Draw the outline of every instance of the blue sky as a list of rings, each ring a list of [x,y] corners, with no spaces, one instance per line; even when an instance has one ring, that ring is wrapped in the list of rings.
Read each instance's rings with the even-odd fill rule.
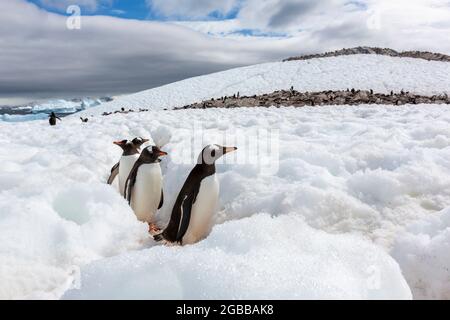
[[[159,21],[167,21],[169,18],[165,15],[153,9],[146,0],[110,0],[112,1],[102,2],[100,1],[96,10],[91,10],[81,5],[82,13],[84,15],[105,15],[128,19],[148,20]],[[235,19],[239,10],[239,5],[236,5],[233,9],[228,12],[224,13],[219,10],[213,10],[203,17],[199,19],[197,18],[194,20],[220,20]],[[51,5],[46,5],[44,0],[27,0],[50,12],[67,15],[64,11],[57,8]],[[189,15],[170,16],[170,19],[183,20],[193,20]],[[78,3],[74,0],[73,3]]]
[[[86,10],[82,7],[82,15],[105,15],[118,17],[123,18],[143,20],[149,19],[154,20],[160,20],[163,18],[153,14],[147,5],[145,0],[116,0],[112,2],[112,5],[99,5],[98,9],[94,11]],[[42,1],[38,0],[28,0],[28,1],[37,5],[42,8],[46,9],[48,11],[57,13],[61,14],[65,14],[64,10],[60,10],[51,6],[44,5]]]

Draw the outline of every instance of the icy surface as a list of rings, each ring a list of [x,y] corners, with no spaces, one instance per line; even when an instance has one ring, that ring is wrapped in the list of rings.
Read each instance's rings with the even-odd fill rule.
[[[96,262],[83,269],[80,284],[81,290],[70,290],[63,298],[71,299],[251,299],[411,299],[410,290],[396,262],[380,248],[355,236],[345,235],[332,235],[310,228],[296,215],[288,215],[272,218],[267,215],[260,214],[250,218],[225,223],[217,227],[208,239],[196,245],[179,248],[166,248],[159,246],[138,252],[126,254]]]
[[[85,99],[73,100],[67,100],[61,99],[32,104],[24,107],[10,107],[17,111],[23,111],[18,113],[12,114],[4,113],[6,114],[0,114],[0,121],[13,122],[32,121],[34,120],[47,119],[49,114],[53,111],[60,115],[72,114],[81,110],[85,110],[100,105],[103,101],[100,99],[83,98]]]
[[[67,293],[67,297],[101,297],[100,286],[107,288],[103,297],[111,297],[123,291],[124,297],[154,297],[146,281],[157,281],[164,276],[174,284],[169,291],[161,290],[161,296],[182,297],[239,297],[239,292],[249,298],[271,297],[270,289],[258,281],[262,275],[270,280],[271,289],[281,296],[315,297],[408,298],[408,292],[398,268],[389,255],[392,249],[417,297],[448,297],[448,288],[443,281],[448,275],[448,220],[441,211],[450,206],[450,112],[447,106],[418,105],[397,107],[378,106],[260,109],[158,111],[90,117],[89,123],[81,123],[77,115],[67,117],[55,127],[48,126],[47,120],[0,124],[0,281],[0,298],[58,298],[75,283],[81,267],[82,291]],[[158,215],[162,226],[167,221],[175,198],[193,164],[178,161],[197,156],[203,143],[190,147],[194,135],[193,126],[203,127],[204,142],[223,143],[225,132],[229,138],[250,137],[265,128],[278,129],[280,155],[273,160],[277,170],[268,174],[255,162],[218,165],[218,172],[221,190],[217,223],[210,237],[196,245],[180,248],[154,246],[148,237],[146,225],[137,221],[130,209],[113,187],[105,185],[111,166],[115,164],[121,152],[111,141],[138,136],[153,137],[171,155],[163,160],[165,203]],[[427,232],[429,240],[422,242],[420,233],[407,225],[427,218],[438,219]],[[368,290],[367,282],[375,269],[382,273],[379,290]],[[430,265],[420,259],[425,252],[433,252],[437,263]],[[237,155],[245,154],[246,146],[236,139]],[[223,287],[213,280],[218,274],[224,277]],[[135,269],[137,276],[127,278]],[[284,284],[275,288],[277,280]],[[280,263],[272,258],[279,255]]]
[[[213,98],[240,93],[241,96],[268,93],[282,89],[288,90],[292,85],[298,91],[344,90],[348,88],[363,89],[367,90],[372,89],[376,92],[386,93],[392,90],[399,92],[403,90],[426,95],[450,93],[450,63],[446,62],[427,61],[420,59],[391,57],[375,55],[354,55],[298,61],[268,63],[240,68],[184,80],[160,87],[130,95],[119,97],[112,102],[103,104],[94,111],[98,113],[117,110],[123,107],[127,109],[134,108],[169,109]],[[83,112],[85,115],[92,114],[93,109]]]
[[[402,233],[397,240],[393,252],[394,259],[396,258],[403,270],[404,275],[409,282],[416,298],[425,299],[450,299],[450,209],[448,208],[437,214],[414,223],[408,227],[407,232]]]

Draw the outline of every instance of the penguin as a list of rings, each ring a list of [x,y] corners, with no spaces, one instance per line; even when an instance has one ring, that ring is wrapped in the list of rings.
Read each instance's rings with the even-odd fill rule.
[[[140,154],[139,150],[142,144],[149,141],[149,139],[139,138],[134,138],[132,141],[126,140],[112,142],[122,148],[123,152],[119,162],[112,167],[107,183],[111,185],[115,178],[118,174],[119,180],[119,191],[122,196],[124,195],[125,184],[129,174],[134,164],[138,159]]]
[[[134,164],[125,183],[125,191],[124,195],[139,220],[148,223],[150,232],[159,230],[153,222],[153,218],[157,210],[161,208],[164,200],[162,184],[163,179],[161,170],[159,157],[168,155],[167,153],[161,150],[156,146],[147,146],[141,153],[138,160]]]
[[[165,240],[172,243],[187,244],[193,244],[205,238],[211,230],[215,211],[218,202],[219,192],[219,185],[216,173],[215,161],[227,153],[237,150],[237,147],[225,147],[214,144],[205,147],[200,154],[197,163],[188,176],[179,193],[173,208],[169,224],[163,232],[154,236],[155,241]]]
[[[49,117],[49,123],[51,126],[55,126],[56,124],[56,119],[61,120],[59,121],[63,121],[58,117],[56,116],[54,112],[51,112],[50,116]]]
[[[87,118],[80,117],[80,119],[83,123],[87,123],[89,119]]]

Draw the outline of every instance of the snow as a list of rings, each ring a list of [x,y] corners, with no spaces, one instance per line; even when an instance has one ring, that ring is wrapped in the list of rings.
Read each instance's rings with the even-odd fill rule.
[[[413,59],[363,55],[257,65],[190,79],[117,99],[82,112],[90,121],[82,124],[78,114],[66,117],[54,127],[49,127],[47,119],[12,123],[4,121],[0,125],[0,299],[149,298],[347,298],[370,299],[413,298],[449,298],[450,114],[448,105],[375,106],[255,108],[165,111],[161,110],[214,97],[233,94],[250,95],[293,87],[301,91],[355,88],[381,92],[405,90],[423,94],[450,93],[450,64]],[[105,184],[111,168],[119,159],[121,151],[112,141],[137,136],[150,138],[170,154],[161,163],[164,179],[165,203],[156,216],[161,227],[167,223],[177,194],[204,145],[214,143],[238,147],[238,151],[224,157],[217,167],[221,190],[219,207],[212,233],[203,242],[183,247],[168,247],[157,244],[149,237],[147,225],[138,221],[116,187]],[[121,108],[151,108],[148,112],[99,116],[104,112]]]
[[[64,299],[256,299],[406,299],[411,298],[410,290],[396,262],[381,249],[358,237],[347,235],[332,235],[308,227],[297,215],[289,215],[273,218],[263,213],[250,218],[225,223],[217,227],[208,239],[196,245],[169,249],[158,246],[138,252],[134,252],[95,262],[83,269],[80,285],[82,290],[72,290],[66,293]]]
[[[407,228],[407,232],[402,233],[398,238],[393,249],[393,255],[400,264],[404,273],[410,284],[416,298],[423,299],[450,299],[450,207],[437,214],[413,223]]]
[[[267,63],[234,69],[188,79],[145,91],[120,97],[109,103],[105,103],[95,109],[96,114],[118,110],[123,107],[127,109],[135,108],[170,109],[201,101],[224,96],[229,96],[240,92],[241,96],[268,93],[282,89],[287,90],[292,86],[299,91],[343,90],[350,88],[363,89],[367,90],[372,89],[376,92],[387,93],[393,90],[397,92],[403,90],[426,95],[450,93],[450,64],[446,62],[428,61],[420,59],[392,57],[376,55],[353,55],[297,61]],[[86,116],[92,114],[94,109],[82,113]]]
[[[0,298],[60,298],[65,291],[66,298],[89,297],[155,297],[145,280],[159,282],[161,297],[248,297],[271,297],[272,291],[282,297],[329,298],[411,298],[396,262],[405,265],[408,284],[413,288],[428,269],[424,263],[422,271],[408,270],[409,263],[398,254],[397,236],[403,232],[413,234],[406,226],[428,217],[439,217],[450,201],[450,115],[447,107],[436,105],[396,106],[376,106],[281,108],[259,108],[157,111],[91,117],[89,123],[81,123],[76,115],[67,117],[53,128],[45,121],[0,124],[0,153],[0,266]],[[127,204],[114,188],[105,184],[110,168],[119,158],[121,151],[112,141],[136,136],[151,137],[170,154],[161,163],[164,176],[165,205],[157,215],[162,226],[167,222],[176,196],[203,145],[211,141],[239,147],[235,155],[227,155],[217,168],[221,187],[219,211],[211,236],[196,245],[180,248],[158,246],[148,237],[146,225],[137,221]],[[262,153],[253,158],[246,140],[254,137],[258,143],[265,144],[264,134],[258,135],[264,128],[274,128],[275,146],[272,154]],[[367,268],[380,271],[382,275],[379,290],[367,290]],[[420,282],[433,297],[446,297],[445,290],[436,288],[440,273],[435,281]],[[81,276],[81,291],[67,291],[77,283]],[[260,282],[259,274],[271,280],[267,288]],[[216,283],[218,274],[224,278],[222,287]],[[436,240],[436,252],[446,244]],[[445,255],[438,255],[441,265],[445,265]],[[167,278],[170,283],[162,286],[160,278]],[[393,247],[396,261],[388,257]],[[202,134],[204,141],[195,141]],[[101,293],[99,288],[109,288]]]

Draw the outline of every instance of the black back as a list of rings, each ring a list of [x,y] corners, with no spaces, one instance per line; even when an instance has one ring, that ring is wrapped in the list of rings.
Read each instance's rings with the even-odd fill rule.
[[[111,169],[111,172],[109,177],[106,183],[111,185],[117,175],[118,175],[119,171],[119,164],[121,163],[117,162]]]
[[[56,125],[56,119],[62,120],[58,117],[57,117],[55,113],[53,112],[52,111],[49,117],[49,124],[52,126]]]
[[[189,225],[191,210],[199,192],[201,181],[208,176],[215,174],[216,171],[214,163],[210,164],[201,163],[203,164],[198,164],[192,169],[179,193],[173,208],[170,220],[168,225],[162,233],[163,238],[171,242],[177,242],[181,243]],[[157,237],[154,238],[158,240]]]

